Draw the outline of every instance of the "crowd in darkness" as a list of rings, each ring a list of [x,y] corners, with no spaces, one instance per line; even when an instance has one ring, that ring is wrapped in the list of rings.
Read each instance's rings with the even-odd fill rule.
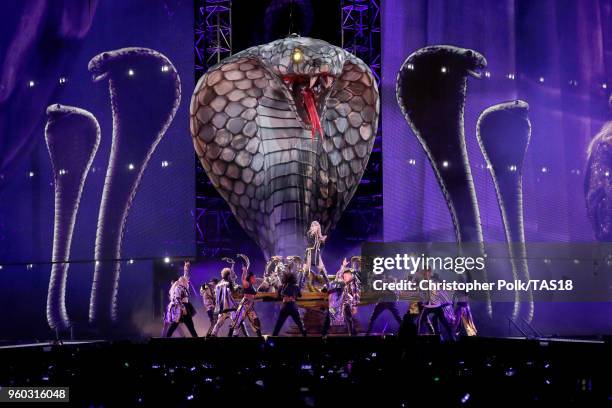
[[[410,406],[419,401],[427,401],[434,406],[553,406],[601,406],[609,403],[612,396],[612,384],[609,380],[610,345],[605,343],[577,343],[510,339],[464,338],[454,343],[443,343],[431,336],[406,339],[389,337],[318,338],[154,339],[146,343],[115,342],[9,349],[0,349],[0,384],[7,386],[70,386],[71,405],[92,407],[133,406],[202,406],[208,404],[270,406],[374,406],[395,407]]]

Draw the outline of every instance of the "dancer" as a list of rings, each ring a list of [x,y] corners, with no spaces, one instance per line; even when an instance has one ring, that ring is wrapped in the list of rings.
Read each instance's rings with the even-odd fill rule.
[[[171,337],[180,323],[184,323],[187,327],[192,337],[198,337],[192,318],[196,313],[194,306],[189,302],[190,282],[190,261],[185,261],[183,269],[183,274],[177,281],[173,283],[170,289],[170,302],[168,306],[168,315],[171,323],[165,337]]]
[[[399,326],[401,326],[402,320],[397,305],[398,300],[399,301],[399,291],[384,290],[378,295],[379,301],[375,306],[369,320],[368,327],[366,335],[370,335],[371,331],[376,320],[385,310],[389,310]],[[388,281],[396,279],[390,277],[386,279]]]
[[[442,325],[447,333],[449,340],[453,341],[455,340],[455,336],[445,312],[445,308],[449,307],[452,303],[446,292],[439,290],[432,290],[431,289],[421,291],[423,307],[418,324],[418,333],[420,334],[422,325],[429,322],[429,317],[431,314],[434,319],[430,326],[430,328],[435,335],[441,336],[441,333],[439,329],[439,324]],[[434,282],[438,280],[436,275],[434,275],[430,269],[423,269],[423,279],[425,280]]]
[[[215,288],[219,280],[216,278],[212,278],[209,282],[202,285],[200,289],[200,293],[203,299],[204,307],[206,311],[209,321],[209,328],[207,332],[206,336],[209,337],[216,322],[217,318],[214,312],[215,306]]]
[[[298,327],[303,337],[308,336],[304,328],[297,304],[297,300],[301,295],[301,291],[297,283],[297,278],[295,274],[285,271],[282,278],[283,284],[279,294],[282,300],[282,306],[272,335],[277,337],[286,319],[290,316]]]
[[[255,310],[255,298],[257,291],[255,288],[256,281],[256,277],[254,273],[248,270],[249,266],[248,258],[244,257],[247,261],[246,265],[243,265],[241,281],[243,288],[243,297],[240,302],[234,317],[233,316],[228,337],[237,336],[237,333],[234,332],[236,327],[242,327],[246,318],[251,326],[256,332],[257,337],[262,337],[261,328],[261,323]]]
[[[330,282],[329,293],[329,307],[326,316],[322,333],[323,337],[327,336],[332,320],[336,323],[341,317],[344,321],[349,335],[353,337],[356,333],[354,325],[354,317],[357,312],[357,307],[360,301],[361,289],[357,279],[352,268],[348,268],[349,263],[345,257],[340,268],[336,274],[334,281]],[[339,288],[341,288],[341,292],[337,293]]]
[[[237,287],[231,278],[232,274],[232,270],[227,267],[222,269],[221,274],[221,281],[215,286],[215,306],[214,311],[217,315],[217,319],[210,334],[210,336],[216,337],[218,332],[228,318],[233,319],[234,314],[237,309],[237,303],[234,298],[234,294],[237,290]]]
[[[454,304],[454,312],[455,320],[453,330],[456,336],[459,336],[462,328],[467,336],[477,336],[477,331],[471,311],[467,295],[465,292],[456,291],[453,296]]]
[[[344,316],[342,312],[342,304],[343,282],[337,279],[329,280],[327,273],[324,269],[319,272],[326,284],[323,291],[327,293],[328,299],[328,308],[325,316],[324,325],[322,331],[322,336],[326,337],[331,325],[336,326],[344,324]]]
[[[172,318],[170,313],[170,309],[171,308],[167,307],[164,313],[163,324],[162,332],[161,333],[161,337],[165,337],[167,333],[168,329],[168,328],[172,322]],[[172,287],[176,281],[176,279],[171,279],[170,284],[170,288]],[[170,289],[169,290],[169,300],[170,298]]]

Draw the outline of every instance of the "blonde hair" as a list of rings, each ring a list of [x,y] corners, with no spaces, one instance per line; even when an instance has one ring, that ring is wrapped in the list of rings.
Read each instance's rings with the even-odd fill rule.
[[[222,279],[228,279],[231,275],[231,269],[227,267],[226,267],[221,270],[221,275]]]
[[[309,229],[308,228],[307,234],[310,238],[311,237],[315,238],[315,240],[322,240],[326,237],[322,235],[322,229],[320,223],[317,221],[312,221],[312,222]]]

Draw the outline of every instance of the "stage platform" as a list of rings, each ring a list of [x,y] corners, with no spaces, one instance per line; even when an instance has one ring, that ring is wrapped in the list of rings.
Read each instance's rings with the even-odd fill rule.
[[[612,402],[612,385],[609,374],[612,345],[604,341],[562,341],[558,339],[464,338],[455,343],[442,343],[435,338],[423,337],[403,340],[392,336],[382,337],[300,337],[238,338],[153,338],[146,342],[118,341],[67,342],[62,345],[36,344],[0,348],[0,386],[69,386],[72,405],[77,406],[211,406],[212,402],[234,407],[243,404],[259,406],[361,406],[372,403],[382,406],[410,406],[417,401],[428,401],[435,406],[478,406],[494,404],[521,406],[547,406],[553,403],[568,406],[601,406]]]

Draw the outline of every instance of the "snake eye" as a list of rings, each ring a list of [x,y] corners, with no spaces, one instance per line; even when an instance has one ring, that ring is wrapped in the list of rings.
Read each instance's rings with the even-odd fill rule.
[[[303,55],[302,51],[298,48],[296,48],[293,50],[292,59],[294,63],[298,63],[302,60],[303,56]]]

